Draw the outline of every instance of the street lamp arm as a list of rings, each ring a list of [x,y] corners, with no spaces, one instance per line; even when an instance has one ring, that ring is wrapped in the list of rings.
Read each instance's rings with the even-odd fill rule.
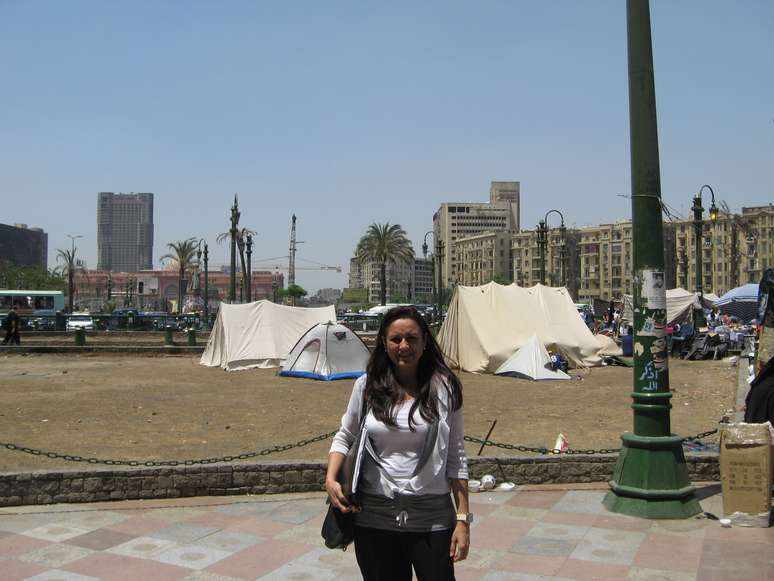
[[[564,217],[561,211],[554,209],[552,209],[547,212],[544,218],[544,222],[547,227],[548,223],[548,216],[553,213],[555,213],[559,215],[561,220],[561,227],[564,227]]]
[[[428,248],[427,239],[428,235],[432,234],[433,233],[432,229],[431,231],[426,232],[424,236],[422,248],[424,258],[427,258],[427,254]]]
[[[709,209],[709,216],[711,221],[713,222],[717,220],[719,213],[718,208],[716,205],[714,191],[710,185],[704,184],[700,189],[698,194],[698,198],[701,199],[702,191],[706,188],[710,191],[711,195],[711,205]]]

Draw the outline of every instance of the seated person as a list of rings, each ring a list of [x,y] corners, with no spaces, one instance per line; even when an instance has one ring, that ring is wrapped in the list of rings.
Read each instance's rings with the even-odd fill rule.
[[[769,420],[774,426],[774,356],[761,369],[752,382],[746,400],[746,407],[744,421],[748,423],[764,423]]]

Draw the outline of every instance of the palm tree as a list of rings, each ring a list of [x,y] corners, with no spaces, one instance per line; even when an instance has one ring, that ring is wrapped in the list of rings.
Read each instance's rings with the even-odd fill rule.
[[[74,278],[78,265],[75,257],[78,249],[74,247],[70,250],[57,249],[57,261],[61,260],[63,264],[61,267],[61,272],[67,276],[68,300],[68,312],[72,313],[74,304],[74,293],[75,289]]]
[[[355,259],[361,264],[371,261],[376,262],[380,269],[380,305],[386,305],[387,285],[386,275],[387,263],[396,264],[400,262],[410,262],[414,257],[413,248],[404,231],[400,225],[387,223],[382,224],[373,223],[368,227],[366,234],[361,237],[356,250]]]
[[[197,246],[195,237],[184,240],[170,243],[166,245],[172,252],[161,257],[161,259],[171,259],[177,263],[179,276],[178,285],[178,294],[177,313],[182,314],[184,291],[183,287],[185,279],[185,272],[192,267],[193,259],[196,254]]]

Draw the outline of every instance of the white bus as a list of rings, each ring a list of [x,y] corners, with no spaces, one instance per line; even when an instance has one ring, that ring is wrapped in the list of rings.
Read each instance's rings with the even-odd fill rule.
[[[10,311],[12,306],[16,304],[17,312],[20,316],[29,316],[34,314],[38,311],[46,311],[52,315],[64,309],[64,295],[62,291],[33,290],[14,290],[0,289],[0,317],[4,317]]]

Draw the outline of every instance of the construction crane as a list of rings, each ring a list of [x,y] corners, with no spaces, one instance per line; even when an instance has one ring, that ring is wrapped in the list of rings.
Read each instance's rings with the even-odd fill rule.
[[[297,245],[304,242],[296,240],[296,226],[297,218],[294,213],[292,217],[289,252],[289,255],[285,257],[276,257],[256,260],[252,263],[257,267],[266,269],[271,268],[277,271],[288,271],[288,286],[295,284],[295,275],[297,270],[316,270],[342,272],[342,267],[322,264],[311,260],[304,260],[315,265],[309,266],[296,267],[296,259]],[[288,261],[288,267],[282,267],[276,263],[272,266],[265,264],[275,261],[285,259],[286,257]]]
[[[293,213],[292,218],[288,264],[287,270],[288,272],[288,286],[295,284],[295,276],[296,270],[325,270],[339,272],[343,271],[340,266],[332,266],[316,263],[318,266],[308,267],[296,267],[296,257],[297,245],[303,243],[303,241],[297,241],[296,236],[296,225],[297,217]],[[283,270],[279,266],[275,266],[274,270]],[[306,261],[310,263],[315,261]]]
[[[289,262],[282,266],[281,261],[285,261],[289,259],[288,255],[255,260],[251,262],[257,269],[264,270],[289,271]],[[342,266],[327,265],[310,260],[304,259],[298,259],[312,264],[309,266],[296,266],[294,270],[316,270],[342,272]]]
[[[292,223],[290,241],[288,275],[288,285],[295,285],[295,258],[297,241],[296,240],[296,215],[292,214]]]

